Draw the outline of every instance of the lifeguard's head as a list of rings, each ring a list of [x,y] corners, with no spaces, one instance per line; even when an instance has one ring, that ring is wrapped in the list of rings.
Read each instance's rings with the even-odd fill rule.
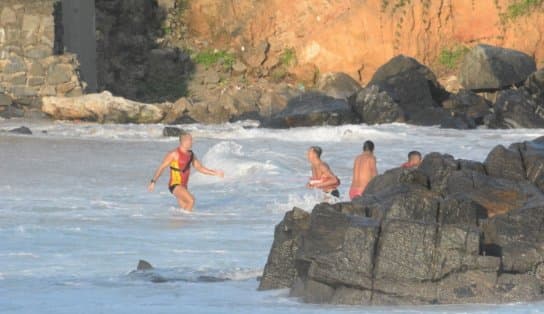
[[[189,132],[183,131],[180,132],[179,139],[180,147],[181,147],[185,149],[190,149],[192,146],[192,136]]]

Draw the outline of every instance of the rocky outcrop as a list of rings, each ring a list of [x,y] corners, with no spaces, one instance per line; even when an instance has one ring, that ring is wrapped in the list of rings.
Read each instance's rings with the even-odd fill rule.
[[[544,127],[544,69],[535,72],[528,77],[523,86],[516,88],[504,90],[499,92],[494,107],[493,113],[487,116],[486,124],[491,128],[540,128]]]
[[[399,104],[393,100],[393,99],[387,92],[383,91],[377,86],[370,86],[365,88],[364,88],[357,93],[352,101],[352,105],[355,112],[360,116],[361,122],[369,125],[398,122],[404,122],[406,118],[403,110]]]
[[[536,65],[533,57],[516,50],[509,49],[487,45],[477,45],[466,54],[460,68],[460,82],[465,89],[477,91],[480,90],[500,90],[514,85],[523,83],[532,73],[536,71]]]
[[[440,85],[432,71],[413,58],[400,55],[395,57],[378,69],[369,84],[355,95],[351,100],[354,111],[358,113],[362,122],[369,124],[397,122],[406,122],[411,124],[428,126],[435,125],[447,128],[469,129],[483,123],[483,117],[473,117],[468,114],[468,108],[479,104],[466,104],[464,108],[457,106],[456,110],[443,108],[443,103],[453,98],[452,104],[460,103],[461,97],[452,96]]]
[[[309,92],[290,99],[285,109],[277,114],[272,116],[270,120],[265,125],[269,127],[279,128],[324,125],[338,125],[358,122],[358,118],[353,112],[352,108],[346,100],[333,98],[316,92]]]
[[[540,230],[544,215],[544,194],[542,188],[542,166],[544,162],[544,137],[528,142],[512,144],[509,148],[497,147],[489,155],[484,163],[455,159],[451,156],[435,153],[427,155],[418,169],[393,169],[373,179],[364,195],[349,203],[316,205],[310,214],[297,209],[289,212],[276,228],[275,237],[259,289],[290,288],[291,296],[300,297],[304,302],[365,305],[400,305],[517,302],[536,301],[544,298],[541,287],[544,283],[541,266],[544,256],[541,247],[544,243]],[[294,224],[294,215],[301,218]]]

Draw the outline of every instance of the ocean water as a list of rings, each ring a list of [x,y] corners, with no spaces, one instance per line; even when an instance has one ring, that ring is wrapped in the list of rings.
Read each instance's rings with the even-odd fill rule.
[[[456,157],[483,161],[490,149],[496,145],[533,139],[544,134],[544,130],[485,130],[461,131],[396,124],[373,127],[361,125],[272,130],[254,128],[255,124],[250,122],[213,126],[190,125],[186,127],[193,132],[195,154],[207,167],[223,169],[226,175],[224,179],[193,174],[189,187],[197,199],[194,214],[180,212],[166,187],[168,174],[164,173],[152,194],[145,190],[150,178],[167,151],[176,147],[177,139],[162,138],[162,125],[107,125],[59,122],[25,122],[35,132],[31,137],[0,132],[0,313],[355,313],[544,313],[544,303],[492,305],[402,307],[360,307],[309,305],[289,297],[286,290],[261,292],[255,291],[273,239],[274,227],[294,205],[310,211],[323,195],[304,187],[310,172],[304,153],[310,145],[321,145],[324,151],[323,158],[341,179],[341,199],[347,199],[353,160],[367,138],[375,141],[379,173],[403,163],[409,150],[417,149],[424,153],[435,151],[452,154]],[[160,283],[153,282],[150,277],[131,273],[142,258],[156,267],[154,274],[167,281]],[[21,125],[24,121],[0,120],[0,131]]]

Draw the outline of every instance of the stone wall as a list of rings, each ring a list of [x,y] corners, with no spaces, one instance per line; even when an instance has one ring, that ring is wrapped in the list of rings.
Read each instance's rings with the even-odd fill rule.
[[[1,0],[0,5],[0,117],[19,117],[41,109],[41,96],[70,96],[81,95],[84,88],[78,76],[78,61],[74,54],[63,54],[62,36],[63,32],[62,26],[55,22],[60,20],[61,6],[54,0]]]

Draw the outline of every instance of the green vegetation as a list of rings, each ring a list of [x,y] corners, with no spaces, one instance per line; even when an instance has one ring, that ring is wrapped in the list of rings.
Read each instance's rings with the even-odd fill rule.
[[[136,84],[138,92],[142,97],[143,101],[151,102],[174,101],[188,94],[188,88],[186,78],[170,76],[165,77],[155,74],[142,81],[138,81]]]
[[[391,3],[392,11],[394,13],[399,9],[403,7],[408,4],[411,4],[411,0],[395,0],[390,3],[390,1],[388,0],[382,0],[381,3],[381,11],[384,13]],[[424,6],[429,6],[430,4],[430,0],[429,3],[424,3]],[[425,0],[423,1],[427,1],[429,0]]]
[[[296,65],[297,61],[296,52],[293,48],[286,48],[279,57],[280,64],[284,66],[291,66]]]
[[[450,70],[454,69],[458,66],[462,59],[469,50],[469,48],[465,46],[457,46],[452,48],[446,48],[442,49],[438,57],[438,62],[443,66]]]
[[[285,48],[283,52],[279,56],[278,64],[272,69],[270,73],[270,77],[273,82],[280,82],[288,77],[289,73],[288,68],[297,64],[296,51],[292,48]]]
[[[221,50],[216,50],[212,51],[208,50],[204,51],[194,54],[192,58],[195,63],[204,65],[204,66],[208,67],[219,64],[223,66],[225,70],[230,70],[235,62],[235,58],[234,54]]]
[[[273,69],[270,74],[272,81],[277,83],[280,82],[288,76],[288,72],[285,67],[281,66]]]
[[[521,0],[515,2],[507,7],[506,13],[503,14],[503,19],[509,20],[513,19],[530,14],[533,10],[542,5],[544,0]]]
[[[175,7],[177,11],[178,14],[182,14],[184,10],[188,7],[188,1],[190,0],[176,0],[175,3]]]

